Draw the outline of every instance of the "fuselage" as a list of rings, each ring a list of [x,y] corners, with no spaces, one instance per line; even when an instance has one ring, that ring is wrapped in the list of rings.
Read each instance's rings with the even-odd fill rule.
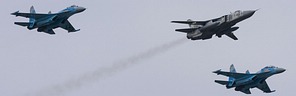
[[[193,27],[198,28],[197,30],[191,33],[188,33],[187,36],[188,39],[197,40],[201,39],[203,40],[212,38],[212,36],[216,34],[216,36],[220,37],[224,34],[227,34],[228,32],[232,32],[238,29],[238,27],[237,27],[233,29],[232,26],[233,26],[237,23],[246,19],[252,16],[255,12],[256,11],[235,11],[235,12],[215,19],[209,20],[206,24],[202,25],[190,25],[191,29]]]
[[[54,29],[60,27],[60,24],[65,22],[69,17],[77,13],[79,13],[85,10],[85,8],[73,5],[73,6],[67,8],[57,13],[52,13],[54,14],[49,13],[48,16],[42,17],[44,18],[39,18],[35,20],[33,27],[29,27],[28,25],[28,29],[33,29],[38,28],[37,31],[40,32],[49,30]]]
[[[286,70],[282,68],[278,68],[273,66],[268,66],[262,69],[258,72],[253,74],[250,74],[240,78],[235,79],[233,85],[230,86],[226,85],[227,88],[231,88],[236,87],[235,89],[236,91],[240,91],[246,89],[254,88],[258,86],[258,85],[264,83],[267,78],[273,75],[281,73],[285,71]]]

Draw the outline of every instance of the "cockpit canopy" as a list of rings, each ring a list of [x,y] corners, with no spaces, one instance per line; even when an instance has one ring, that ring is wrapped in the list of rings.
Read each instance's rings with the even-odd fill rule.
[[[70,7],[79,7],[77,5],[73,5]]]
[[[276,68],[278,67],[272,66],[267,66],[264,68]]]
[[[235,12],[230,14],[226,16],[224,17],[226,17],[226,21],[231,21],[243,15],[243,12],[240,10],[239,10],[235,11]]]
[[[242,15],[242,11],[240,10],[238,10],[234,12],[234,15],[237,17]]]
[[[268,72],[276,68],[277,68],[279,67],[271,66],[268,66],[264,67],[263,70],[262,68],[260,72],[259,70],[259,74],[261,72]]]

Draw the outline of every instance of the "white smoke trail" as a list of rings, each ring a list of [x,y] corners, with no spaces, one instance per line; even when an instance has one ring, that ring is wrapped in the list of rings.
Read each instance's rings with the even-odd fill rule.
[[[75,79],[71,79],[66,82],[53,86],[50,87],[33,94],[29,94],[28,96],[61,96],[66,93],[73,90],[81,88],[81,87],[90,83],[100,81],[98,80],[104,79],[104,77],[113,75],[115,73],[130,67],[140,62],[155,56],[159,55],[159,54],[175,47],[179,45],[184,43],[187,40],[183,38],[182,39],[178,39],[172,42],[167,43],[151,49],[139,54],[120,61],[114,63],[110,66],[108,67],[100,68],[90,73],[87,73]]]

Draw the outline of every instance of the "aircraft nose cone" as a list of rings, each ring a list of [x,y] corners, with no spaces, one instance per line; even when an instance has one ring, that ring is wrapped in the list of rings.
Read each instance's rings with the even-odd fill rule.
[[[78,7],[77,10],[78,12],[82,12],[86,10],[86,8],[82,7]]]
[[[277,71],[277,73],[281,73],[287,70],[283,68],[278,68]]]
[[[249,17],[253,15],[257,10],[249,10],[247,11],[242,12]]]

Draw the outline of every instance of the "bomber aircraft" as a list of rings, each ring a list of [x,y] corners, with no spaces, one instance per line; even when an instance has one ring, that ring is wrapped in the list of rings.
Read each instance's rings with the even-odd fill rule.
[[[253,10],[243,11],[238,10],[233,13],[228,14],[221,17],[209,20],[203,21],[193,21],[190,19],[189,19],[186,21],[172,21],[170,22],[175,23],[188,24],[190,28],[181,29],[177,29],[174,31],[177,31],[187,33],[187,38],[193,40],[204,40],[212,38],[213,35],[215,35],[219,37],[220,38],[223,36],[221,35],[225,35],[235,40],[239,40],[238,39],[233,33],[233,31],[235,31],[240,27],[233,27],[235,24],[248,18],[252,16],[257,10]]]
[[[281,73],[285,71],[285,69],[272,66],[269,66],[265,67],[258,72],[256,73],[250,73],[247,69],[246,73],[237,73],[235,69],[233,63],[230,67],[230,72],[225,72],[220,70],[222,69],[212,72],[215,73],[218,75],[223,75],[229,77],[229,81],[215,80],[215,82],[224,85],[226,85],[226,88],[229,89],[235,87],[235,91],[240,91],[246,94],[251,94],[250,90],[248,89],[253,88],[257,88],[261,90],[266,93],[270,93],[275,91],[276,90],[271,91],[266,81],[267,78],[273,75]]]
[[[51,11],[50,10],[48,14],[36,13],[34,8],[33,5],[30,9],[30,13],[21,13],[18,11],[10,14],[12,15],[24,17],[29,18],[29,22],[15,22],[14,24],[26,27],[30,30],[37,28],[37,31],[40,32],[44,32],[50,34],[54,34],[56,33],[52,30],[59,27],[60,27],[68,31],[69,32],[75,32],[80,30],[81,29],[76,30],[71,24],[68,20],[69,17],[77,13],[83,12],[87,8],[76,6],[77,5],[73,5],[57,13],[51,13]]]

